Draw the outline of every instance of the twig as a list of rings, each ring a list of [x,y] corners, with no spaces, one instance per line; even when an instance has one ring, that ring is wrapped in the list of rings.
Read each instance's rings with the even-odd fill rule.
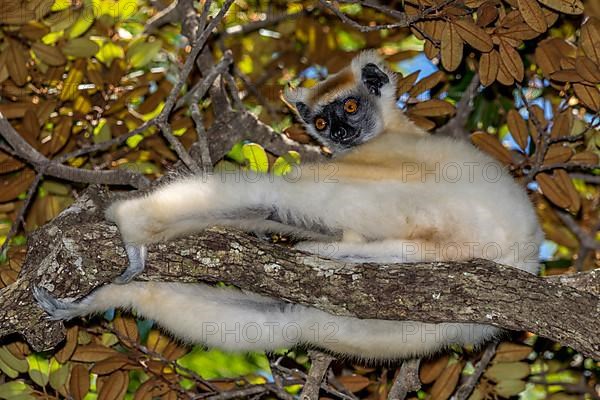
[[[401,400],[405,399],[408,393],[411,392],[418,391],[421,387],[421,383],[419,377],[419,369],[420,359],[411,359],[403,362],[401,367],[394,380],[394,382],[388,394],[388,400]]]
[[[214,29],[220,22],[234,1],[235,0],[226,0],[218,14],[210,22],[207,27],[196,40],[179,74],[177,82],[172,89],[165,102],[163,109],[157,118],[158,122],[166,122],[168,116],[174,107],[177,97],[184,85],[195,64],[196,59],[202,50],[204,45]]]
[[[335,359],[332,356],[318,351],[310,350],[308,353],[311,360],[311,366],[304,386],[301,393],[300,398],[302,400],[319,400],[319,391],[321,383],[326,374],[330,364]]]
[[[363,25],[352,19],[342,12],[329,1],[325,0],[318,0],[321,4],[332,12],[345,23],[362,32],[369,32],[386,29],[406,28],[429,15],[438,11],[456,0],[445,0],[440,3],[425,9],[414,15],[409,15],[405,13],[389,9],[385,9],[385,7],[376,5],[372,3],[365,4],[365,6],[378,9],[378,10],[389,16],[393,16],[397,22],[388,24],[372,25]]]
[[[594,227],[590,233],[580,226],[570,214],[562,211],[557,211],[557,214],[560,219],[573,233],[577,238],[579,242],[579,248],[577,253],[577,257],[574,264],[578,272],[582,271],[585,259],[590,252],[600,250],[600,242],[595,239],[596,227]]]
[[[224,32],[216,34],[219,39],[230,36],[239,35],[245,35],[270,26],[276,25],[286,20],[296,19],[300,17],[311,13],[313,9],[305,9],[295,13],[287,14],[283,13],[273,17],[251,22],[244,25],[236,25],[228,27]]]
[[[600,175],[595,175],[583,173],[570,173],[569,176],[574,179],[579,179],[583,180],[588,183],[596,184],[600,184]]]
[[[201,173],[201,170],[197,163],[193,160],[187,151],[178,139],[173,135],[171,127],[168,123],[160,121],[159,120],[158,125],[163,135],[171,145],[175,151],[178,156],[181,160],[191,172],[197,174]]]
[[[280,365],[282,358],[279,358],[276,362],[272,363],[271,367],[284,373],[288,375],[295,375],[301,378],[306,381],[308,379],[308,375],[300,370],[287,368]],[[323,390],[331,394],[341,398],[345,400],[356,400],[356,397],[352,395],[348,395],[340,391],[321,381],[320,388]]]
[[[456,106],[456,115],[446,124],[435,131],[435,134],[442,135],[447,135],[459,139],[468,140],[470,132],[466,128],[467,122],[472,110],[472,104],[473,100],[477,94],[480,82],[478,73],[475,73],[471,81]]]
[[[154,125],[154,121],[150,120],[143,123],[138,127],[127,133],[110,140],[81,148],[58,157],[54,161],[62,163],[70,159],[86,155],[94,152],[107,150],[113,146],[118,146],[122,144],[131,137],[144,131]]]
[[[34,180],[28,188],[24,202],[19,210],[17,215],[10,229],[5,238],[4,242],[0,248],[0,255],[3,255],[8,247],[11,239],[15,236],[22,224],[24,225],[24,218],[25,214],[28,209],[31,202],[36,192],[40,182],[43,175],[41,173],[37,173]]]
[[[457,390],[452,399],[453,400],[465,400],[469,398],[475,387],[478,383],[483,373],[496,353],[496,351],[499,341],[493,341],[486,346],[485,350],[474,371],[467,379]]]
[[[56,161],[50,160],[43,155],[25,141],[2,114],[0,114],[0,133],[3,137],[19,156],[32,165],[38,173],[76,182],[98,184],[130,185],[136,188],[146,188],[149,184],[149,180],[141,174],[125,170],[103,170],[99,171],[82,169],[65,166]]]
[[[178,99],[175,105],[175,109],[182,107],[184,104],[189,103],[191,104],[196,103],[205,95],[212,85],[216,78],[227,70],[233,61],[232,53],[230,51],[226,51],[220,61],[204,74],[204,77],[201,81],[196,83],[185,95]]]

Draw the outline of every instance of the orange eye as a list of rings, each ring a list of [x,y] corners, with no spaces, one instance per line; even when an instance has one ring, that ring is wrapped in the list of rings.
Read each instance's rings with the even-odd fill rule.
[[[327,124],[327,123],[325,119],[321,117],[320,117],[315,120],[314,124],[317,130],[323,130],[326,128]]]
[[[344,106],[344,111],[351,114],[355,113],[358,109],[358,104],[356,100],[354,99],[349,99],[345,101]]]

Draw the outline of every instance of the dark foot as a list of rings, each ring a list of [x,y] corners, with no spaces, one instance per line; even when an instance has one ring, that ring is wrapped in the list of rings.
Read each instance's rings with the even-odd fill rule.
[[[40,287],[34,286],[32,289],[33,295],[40,307],[45,310],[48,315],[47,318],[51,320],[68,320],[82,315],[81,311],[81,307],[77,302],[65,300],[60,300],[53,297],[47,290]]]
[[[145,245],[140,245],[126,244],[125,247],[128,257],[129,261],[129,265],[122,275],[114,279],[113,283],[120,284],[125,284],[133,280],[137,276],[142,273],[145,267],[145,263],[147,254],[147,249]]]

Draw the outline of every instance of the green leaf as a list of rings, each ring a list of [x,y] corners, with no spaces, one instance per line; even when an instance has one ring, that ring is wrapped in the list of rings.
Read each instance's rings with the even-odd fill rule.
[[[100,51],[96,54],[96,58],[105,65],[110,66],[113,60],[119,58],[124,58],[124,52],[122,48],[116,44],[112,42],[107,42],[101,47]]]
[[[33,393],[33,388],[28,385],[21,380],[16,380],[4,384],[0,384],[0,399],[12,399],[20,395],[27,395]],[[34,398],[33,396],[30,398]]]
[[[88,58],[94,56],[101,48],[93,41],[87,38],[75,38],[66,43],[63,47],[62,51],[65,55],[75,57],[84,58]]]
[[[526,389],[526,382],[519,380],[503,380],[496,385],[494,389],[495,393],[500,396],[504,398],[509,398],[516,395],[520,393]]]
[[[300,154],[295,151],[289,151],[285,155],[278,157],[274,163],[272,169],[273,174],[277,176],[283,176],[287,174],[293,170],[294,166],[300,164]]]
[[[111,129],[110,126],[106,123],[106,119],[101,119],[99,123],[95,128],[93,132],[93,139],[94,143],[101,143],[112,139]]]
[[[151,42],[139,42],[129,47],[126,53],[126,58],[133,68],[140,68],[150,63],[162,48],[162,40],[155,40]]]
[[[1,359],[0,360],[0,371],[1,371],[9,377],[13,379],[17,377],[18,377],[19,374],[20,373],[9,366]],[[0,393],[0,398],[2,398],[1,394]]]
[[[491,379],[496,382],[500,382],[506,380],[515,380],[524,378],[530,375],[530,367],[528,363],[522,362],[511,362],[509,363],[498,363],[493,365],[486,370],[485,376]]]
[[[90,13],[88,8],[86,8],[83,13],[68,30],[68,37],[71,39],[77,38],[83,34],[94,24],[95,19]]]
[[[242,149],[242,153],[247,163],[247,168],[253,171],[264,173],[268,172],[269,164],[268,158],[266,153],[262,146],[254,143],[243,145]]]
[[[20,359],[16,357],[4,346],[0,348],[0,361],[4,362],[8,366],[12,369],[17,371],[21,373],[25,373],[29,369],[27,361]]]
[[[61,364],[53,357],[50,362],[50,370],[49,381],[50,385],[53,389],[58,390],[64,386],[67,382],[69,377],[69,363]]]
[[[42,387],[44,387],[48,384],[49,380],[49,374],[50,370],[49,361],[39,355],[35,354],[30,354],[32,355],[27,356],[27,361],[29,365],[29,375],[33,382]]]

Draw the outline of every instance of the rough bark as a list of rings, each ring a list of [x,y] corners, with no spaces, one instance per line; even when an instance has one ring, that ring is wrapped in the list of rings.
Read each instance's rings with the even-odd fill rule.
[[[343,263],[322,258],[263,241],[248,234],[229,229],[214,228],[192,236],[150,246],[147,269],[140,279],[153,280],[228,282],[248,290],[319,308],[335,314],[356,316],[361,318],[408,319],[435,322],[449,321],[486,323],[509,329],[531,331],[576,349],[586,355],[600,360],[600,271],[594,271],[561,277],[542,278],[485,260],[476,260],[459,263],[429,263],[386,265]],[[30,292],[31,285],[41,283],[59,298],[80,297],[118,275],[127,265],[117,227],[102,220],[101,211],[110,196],[101,189],[86,190],[77,202],[31,236],[28,254],[18,282],[0,291],[0,336],[21,333],[36,350],[51,348],[63,338],[62,324],[45,320],[42,312],[33,301]]]

